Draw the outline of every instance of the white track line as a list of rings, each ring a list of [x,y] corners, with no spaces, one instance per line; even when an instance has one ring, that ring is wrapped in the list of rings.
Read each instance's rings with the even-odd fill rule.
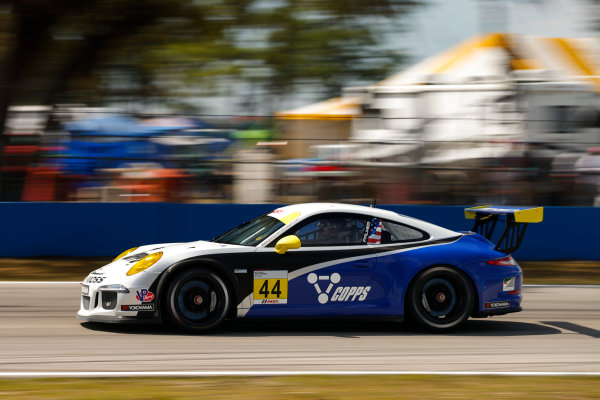
[[[419,375],[442,376],[540,376],[600,376],[600,372],[555,372],[549,371],[545,372],[537,371],[532,372],[518,371],[337,371],[332,371],[133,371],[129,372],[123,371],[99,371],[81,372],[77,371],[53,372],[0,372],[0,378],[51,378],[57,377],[68,378],[86,378],[107,377],[111,378],[128,377],[210,377],[235,376],[251,377],[260,376],[303,376],[326,375],[334,376],[385,375]]]

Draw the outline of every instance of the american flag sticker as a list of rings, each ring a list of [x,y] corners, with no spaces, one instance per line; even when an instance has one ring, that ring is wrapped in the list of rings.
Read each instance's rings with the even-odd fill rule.
[[[379,218],[374,218],[371,223],[371,226],[367,240],[368,245],[369,244],[380,244],[381,242],[381,234],[383,226],[382,225],[382,220],[378,219]]]

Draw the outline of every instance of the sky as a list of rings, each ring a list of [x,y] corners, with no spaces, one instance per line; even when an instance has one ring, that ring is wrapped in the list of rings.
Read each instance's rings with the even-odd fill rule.
[[[589,0],[425,0],[428,4],[411,15],[407,33],[396,36],[399,48],[404,48],[410,53],[412,61],[418,61],[447,49],[460,42],[482,32],[505,32],[530,35],[557,37],[599,37],[600,33],[593,30],[592,25],[594,13],[600,6],[592,7]]]

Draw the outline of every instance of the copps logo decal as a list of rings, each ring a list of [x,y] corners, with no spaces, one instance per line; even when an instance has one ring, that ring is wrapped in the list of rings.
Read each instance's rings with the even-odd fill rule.
[[[136,291],[136,299],[139,301],[144,302],[148,302],[153,300],[154,298],[154,294],[146,289],[142,289],[138,291]]]
[[[85,280],[84,282],[87,283],[102,283],[105,278],[106,277],[100,276],[88,276]]]
[[[333,273],[329,276],[325,275],[318,275],[314,273],[310,273],[307,277],[307,281],[314,286],[317,293],[319,303],[325,304],[329,301],[345,302],[348,301],[363,301],[366,299],[371,287],[369,286],[339,286],[335,288],[330,299],[330,294],[334,286],[341,281],[341,275],[338,273]],[[326,289],[323,291],[319,283],[320,281],[329,282]]]

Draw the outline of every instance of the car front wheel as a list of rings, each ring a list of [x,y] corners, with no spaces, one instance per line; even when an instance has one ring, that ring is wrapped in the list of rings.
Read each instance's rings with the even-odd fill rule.
[[[188,331],[203,332],[217,327],[226,316],[230,306],[230,295],[226,284],[218,274],[206,269],[196,269],[180,273],[172,281],[167,291],[167,299],[166,310],[170,320],[178,327]]]

